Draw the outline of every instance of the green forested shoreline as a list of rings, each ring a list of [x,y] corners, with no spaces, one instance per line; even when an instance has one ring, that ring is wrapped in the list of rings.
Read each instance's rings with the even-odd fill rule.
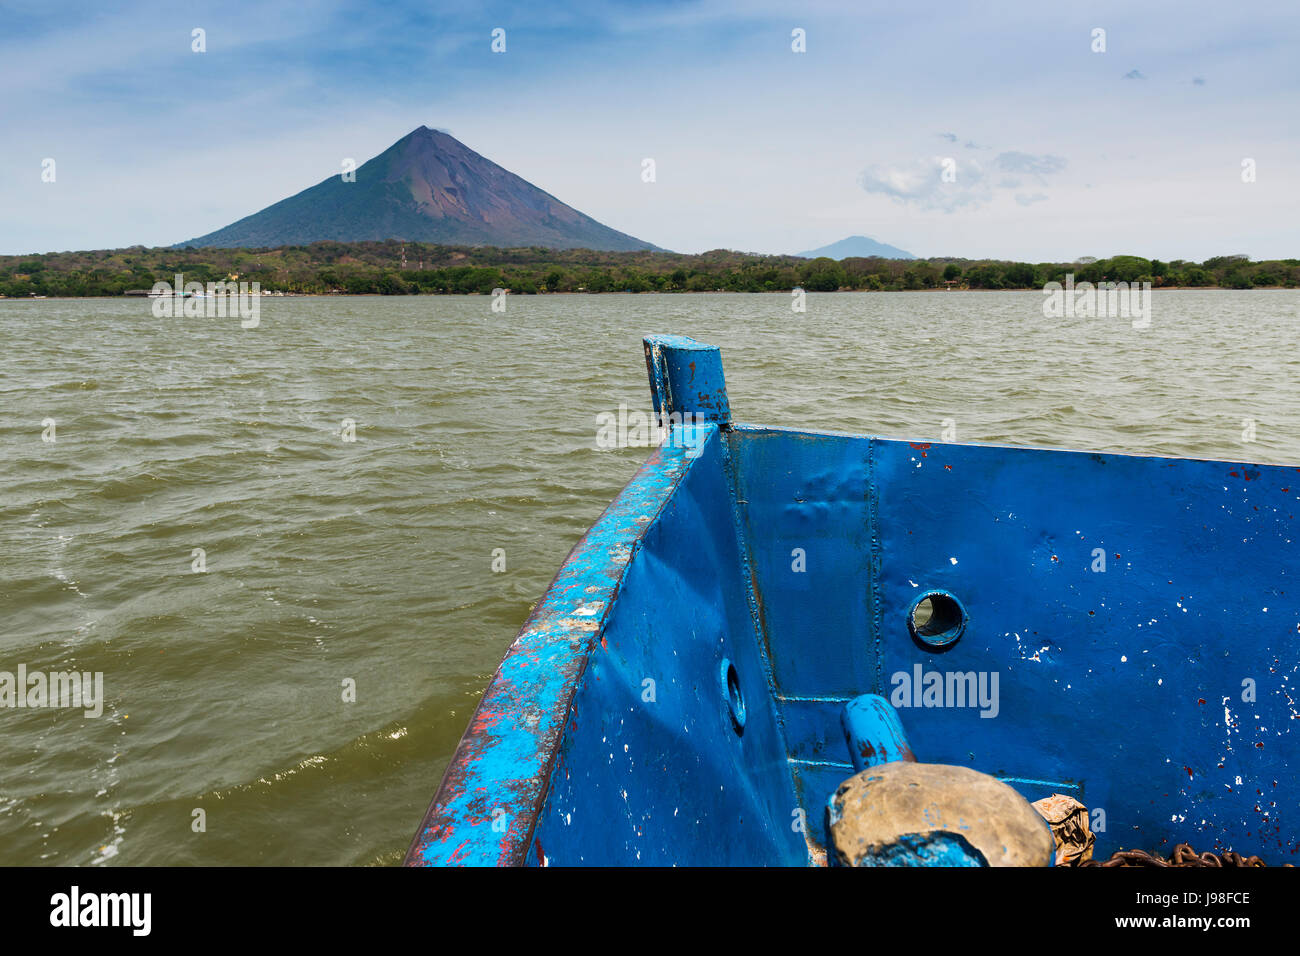
[[[500,287],[517,294],[564,292],[640,292],[767,291],[906,290],[936,288],[987,289],[1034,289],[1073,274],[1076,282],[1149,282],[1155,287],[1294,288],[1300,286],[1300,258],[1255,262],[1242,255],[1217,256],[1200,263],[1179,260],[1167,261],[1124,255],[1066,263],[1031,263],[951,258],[916,259],[850,258],[839,260],[760,255],[720,250],[694,255],[660,252],[605,252],[535,248],[512,249],[435,245],[392,240],[354,243],[324,242],[268,249],[144,248],[0,256],[0,296],[118,296],[183,274],[186,281],[259,281],[262,290],[304,294],[487,294]]]

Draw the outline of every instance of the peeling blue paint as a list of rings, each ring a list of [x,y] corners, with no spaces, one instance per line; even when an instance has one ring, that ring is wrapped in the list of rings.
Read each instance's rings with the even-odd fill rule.
[[[972,767],[1003,779],[1030,800],[1065,792],[1106,815],[1095,853],[1104,857],[1122,846],[1167,852],[1178,841],[1290,863],[1299,852],[1295,721],[1300,719],[1300,550],[1297,545],[1300,467],[909,441],[732,424],[718,350],[674,335],[646,339],[646,360],[657,411],[700,418],[680,428],[688,440],[661,447],[576,547],[505,658],[473,717],[407,858],[408,864],[797,864],[822,862],[826,799],[854,770],[840,722],[845,703],[867,693],[890,697],[893,675],[914,670],[999,675],[997,717],[984,720],[974,707],[900,707],[905,736],[928,761]],[[961,639],[930,648],[910,634],[909,611],[926,591],[951,593],[965,609]],[[719,670],[724,659],[733,663],[745,705],[744,733],[737,733]]]
[[[896,761],[916,761],[897,711],[883,697],[873,694],[864,694],[845,704],[841,717],[850,758],[855,772],[880,764]]]

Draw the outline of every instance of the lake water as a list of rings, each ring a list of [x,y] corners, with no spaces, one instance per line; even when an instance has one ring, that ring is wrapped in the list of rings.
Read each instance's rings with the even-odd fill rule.
[[[646,457],[646,449],[597,450],[597,414],[650,406],[640,339],[646,332],[680,332],[721,346],[737,420],[939,440],[948,427],[959,440],[1269,462],[1300,462],[1299,291],[1157,291],[1149,328],[1135,331],[1127,319],[1045,319],[1039,292],[814,294],[796,315],[788,295],[584,296],[510,297],[503,315],[484,297],[266,299],[256,329],[232,319],[154,318],[147,300],[0,300],[0,670],[103,672],[103,716],[67,709],[0,709],[0,864],[399,864],[486,681],[568,550]],[[494,549],[504,551],[505,573],[492,572]]]

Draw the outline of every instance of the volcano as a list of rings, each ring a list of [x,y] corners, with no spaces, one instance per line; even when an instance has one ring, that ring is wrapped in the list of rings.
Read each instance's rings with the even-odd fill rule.
[[[331,240],[344,242],[395,239],[443,244],[618,251],[659,250],[656,246],[603,225],[462,144],[448,133],[421,126],[355,170],[355,182],[336,175],[212,233],[181,243],[177,247],[271,247]]]

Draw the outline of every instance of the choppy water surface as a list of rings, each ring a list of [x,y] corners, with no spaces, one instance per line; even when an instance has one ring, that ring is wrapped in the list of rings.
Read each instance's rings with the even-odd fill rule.
[[[483,297],[271,299],[257,329],[219,318],[154,319],[146,301],[0,301],[0,671],[103,671],[107,702],[98,720],[76,711],[0,709],[0,863],[390,864],[399,862],[487,679],[567,551],[645,458],[645,449],[596,450],[597,413],[649,407],[640,339],[647,332],[681,332],[721,346],[738,420],[938,440],[949,418],[959,440],[1300,463],[1299,292],[1156,292],[1150,329],[1135,331],[1125,319],[1044,319],[1039,293],[894,293],[810,295],[806,314],[792,314],[788,295],[511,297],[502,315]],[[1242,443],[1244,419],[1256,422],[1256,443]],[[496,548],[505,549],[506,573],[491,571]],[[345,680],[356,681],[356,703],[343,702]],[[193,832],[194,810],[206,812],[206,832]],[[343,420],[355,421],[355,442],[343,441]],[[54,442],[42,441],[45,419],[55,419]],[[195,572],[195,548],[206,553],[206,572]]]

